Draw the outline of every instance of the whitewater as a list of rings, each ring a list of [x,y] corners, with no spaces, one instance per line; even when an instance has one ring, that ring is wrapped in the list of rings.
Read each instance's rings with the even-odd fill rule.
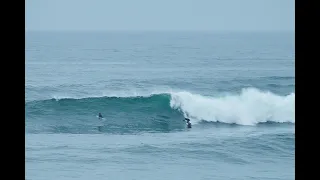
[[[186,116],[191,117],[191,119],[197,122],[201,120],[211,121],[215,122],[232,123],[243,125],[254,125],[258,123],[269,122],[288,122],[295,123],[295,109],[294,105],[295,97],[295,93],[285,96],[279,96],[269,92],[262,92],[256,89],[245,89],[238,95],[232,95],[213,98],[214,97],[205,97],[197,94],[193,94],[186,92],[180,92],[172,94],[172,98],[169,105],[173,108],[179,109]]]

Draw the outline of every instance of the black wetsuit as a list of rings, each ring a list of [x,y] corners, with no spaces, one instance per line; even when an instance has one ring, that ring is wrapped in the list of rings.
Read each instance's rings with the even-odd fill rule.
[[[98,118],[99,116],[99,119],[102,119],[103,117],[99,112]]]
[[[185,118],[185,121],[187,121],[187,127],[190,128],[191,128],[191,127],[190,119],[189,118]]]

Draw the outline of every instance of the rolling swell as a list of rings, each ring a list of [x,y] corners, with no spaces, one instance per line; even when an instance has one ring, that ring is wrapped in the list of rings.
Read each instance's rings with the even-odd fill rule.
[[[276,123],[294,123],[294,103],[295,97],[294,93],[286,96],[281,96],[268,92],[264,92],[253,88],[245,89],[239,94],[231,94],[218,97],[208,97],[184,91],[176,92],[153,94],[146,96],[120,97],[92,97],[76,99],[70,98],[52,99],[26,102],[26,123],[27,131],[33,133],[47,132],[48,133],[91,133],[99,131],[113,133],[129,133],[152,132],[168,132],[180,130],[185,128],[184,122],[181,120],[185,117],[189,117],[194,125],[200,127],[212,124],[207,122],[244,125],[254,125],[271,122]],[[99,121],[96,116],[100,111],[106,119],[103,122]]]
[[[145,131],[160,131],[164,132],[182,128],[183,126],[181,119],[183,119],[182,115],[178,111],[171,109],[169,105],[170,99],[170,94],[158,94],[147,97],[93,97],[78,99],[65,98],[63,99],[55,99],[27,102],[26,105],[26,114],[27,122],[30,121],[30,124],[40,124],[44,127],[48,127],[45,131],[56,133],[60,132],[61,133],[86,133],[95,132],[97,127],[100,127],[100,131],[119,133],[131,133]],[[103,122],[99,121],[96,116],[100,111],[105,119]],[[40,133],[44,128],[39,128]],[[33,128],[31,132],[37,132]]]

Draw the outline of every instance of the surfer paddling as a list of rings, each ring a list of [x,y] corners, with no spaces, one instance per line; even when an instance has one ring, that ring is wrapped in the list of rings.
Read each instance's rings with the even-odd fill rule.
[[[98,114],[98,119],[101,120],[103,119],[103,117],[101,113]],[[102,132],[102,125],[99,125],[98,127],[98,131]]]
[[[103,117],[101,113],[99,113],[98,116],[99,119],[102,119]]]

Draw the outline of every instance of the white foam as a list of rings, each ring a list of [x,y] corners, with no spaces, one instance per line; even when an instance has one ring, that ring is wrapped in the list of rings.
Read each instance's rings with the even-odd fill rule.
[[[269,92],[265,92],[252,88],[248,89],[244,89],[240,94],[232,95],[226,95],[222,97],[207,97],[200,95],[187,92],[182,92],[172,93],[171,96],[170,106],[175,109],[178,109],[191,119],[192,123],[196,123],[202,120],[217,122],[217,121],[227,123],[234,123],[242,125],[254,125],[258,123],[270,121],[275,122],[288,122],[295,123],[295,93],[285,96],[280,96]]]

